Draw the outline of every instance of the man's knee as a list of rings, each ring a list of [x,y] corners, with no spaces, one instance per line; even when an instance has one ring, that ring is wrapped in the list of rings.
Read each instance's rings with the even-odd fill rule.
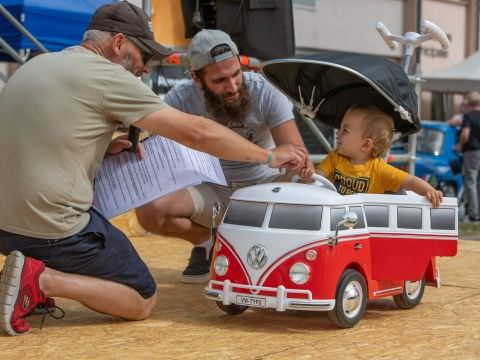
[[[152,231],[163,227],[167,216],[167,211],[166,204],[161,199],[157,199],[140,207],[136,209],[136,215],[139,223],[144,229],[148,231]]]
[[[136,313],[131,314],[131,317],[129,317],[129,320],[142,320],[146,319],[150,316],[154,309],[157,301],[157,289],[154,294],[150,297],[146,299],[142,299],[140,306],[138,306],[135,312]]]
[[[136,214],[139,223],[145,230],[156,233],[161,233],[162,230],[167,231],[165,228],[167,220],[173,218],[190,218],[194,212],[194,205],[188,190],[181,190],[174,193],[154,200],[136,209]]]

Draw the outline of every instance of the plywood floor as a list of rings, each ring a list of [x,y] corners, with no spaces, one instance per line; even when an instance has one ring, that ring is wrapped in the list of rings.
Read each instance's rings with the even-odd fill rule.
[[[152,270],[160,291],[157,307],[150,319],[138,322],[127,322],[96,313],[73,301],[58,298],[57,302],[67,313],[63,320],[48,319],[43,330],[39,330],[40,316],[32,317],[30,321],[34,328],[29,335],[11,338],[0,333],[0,359],[207,359],[435,359],[480,359],[480,241],[459,241],[459,255],[455,258],[439,258],[443,286],[438,289],[428,287],[421,304],[412,310],[399,310],[390,299],[370,302],[364,319],[353,329],[339,330],[331,325],[325,313],[292,311],[281,313],[265,310],[248,310],[240,316],[229,316],[218,310],[215,304],[205,299],[202,293],[204,284],[187,285],[180,283],[179,277],[189,255],[190,246],[181,240],[148,235],[132,237],[132,241]],[[129,219],[122,219],[119,223],[130,234],[141,235],[142,231]]]

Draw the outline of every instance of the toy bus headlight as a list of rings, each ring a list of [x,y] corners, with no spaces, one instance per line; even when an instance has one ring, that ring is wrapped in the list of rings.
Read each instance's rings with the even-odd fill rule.
[[[310,270],[308,266],[302,263],[296,263],[290,268],[289,275],[290,279],[293,283],[298,284],[303,284],[307,282],[309,278],[310,274]]]
[[[219,276],[224,276],[228,270],[229,264],[228,259],[223,255],[217,256],[214,262],[214,269],[215,273]]]

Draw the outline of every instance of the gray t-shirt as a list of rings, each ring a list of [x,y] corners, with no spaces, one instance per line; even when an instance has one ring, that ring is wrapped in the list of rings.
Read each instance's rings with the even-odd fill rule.
[[[250,141],[263,148],[270,149],[275,146],[271,134],[271,129],[293,118],[292,105],[287,98],[272,86],[262,75],[251,72],[243,72],[243,80],[250,94],[251,102],[250,110],[244,123],[229,123],[228,127]],[[186,113],[212,118],[206,111],[202,87],[190,80],[169,91],[164,99],[167,104]],[[242,162],[221,160],[221,164],[228,183],[256,182],[276,174],[278,170],[270,168],[266,165]]]
[[[60,52],[39,55],[22,66],[10,79],[0,95],[0,143],[2,147],[0,154],[0,229],[22,235],[50,239],[57,239],[70,236],[80,231],[90,221],[88,212],[93,200],[93,180],[115,130],[119,125],[128,125],[166,106],[148,87],[121,66],[78,45]]]

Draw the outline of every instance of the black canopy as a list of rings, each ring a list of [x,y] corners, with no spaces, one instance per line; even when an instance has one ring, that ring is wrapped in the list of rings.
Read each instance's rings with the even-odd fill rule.
[[[393,117],[395,124],[395,130],[405,135],[420,131],[420,124],[418,116],[417,99],[414,89],[401,66],[394,62],[383,58],[363,54],[339,52],[325,52],[317,54],[287,59],[274,60],[266,62],[262,70],[267,79],[291,99],[303,114],[334,127],[338,128],[345,111],[354,104],[363,104],[374,105]]]

